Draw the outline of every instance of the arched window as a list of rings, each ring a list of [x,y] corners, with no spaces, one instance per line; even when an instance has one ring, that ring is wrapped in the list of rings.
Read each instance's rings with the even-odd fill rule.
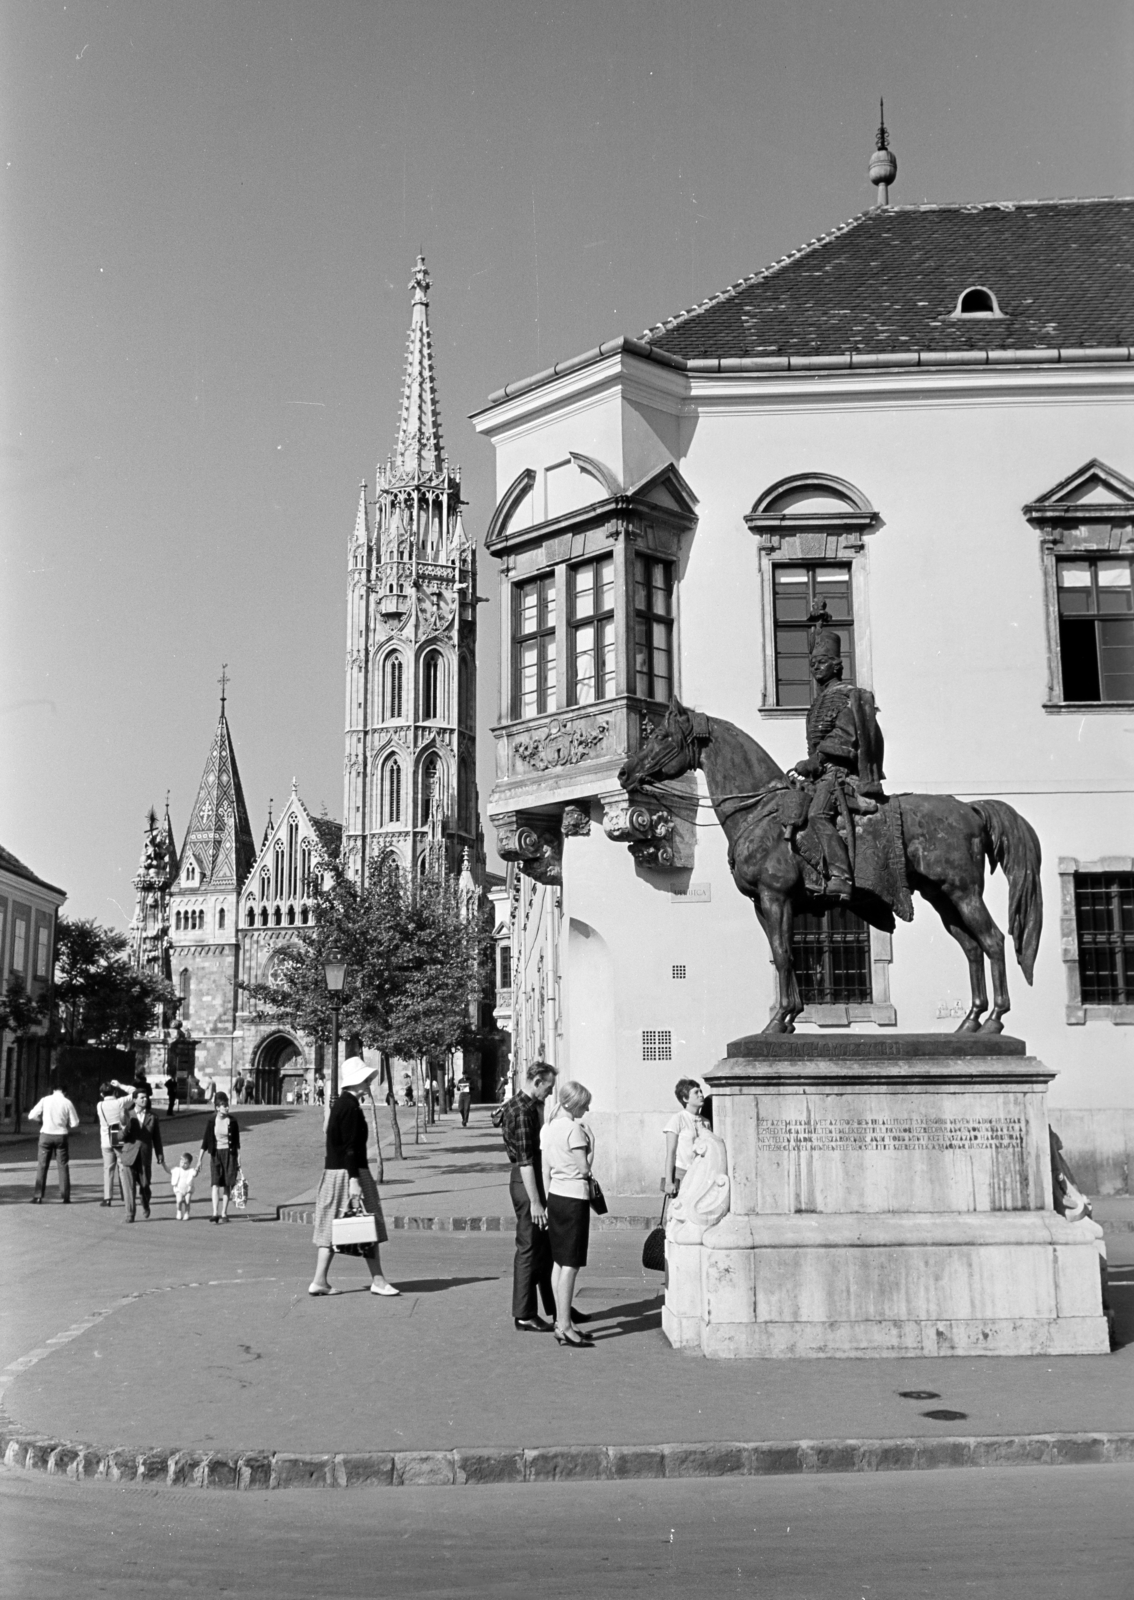
[[[281,908],[277,905],[274,910],[273,915],[273,922],[275,926],[282,926],[282,913]]]
[[[309,911],[307,905],[305,904],[301,906],[300,913],[300,923],[303,925],[307,925],[309,920]]]
[[[261,869],[259,884],[259,897],[262,903],[270,898],[270,878],[269,871],[266,865]]]
[[[294,925],[296,920],[295,905],[288,905],[286,920],[289,926]]]
[[[247,905],[246,914],[246,922],[249,927],[255,926],[256,916],[254,905],[250,900]]]
[[[217,924],[218,930],[222,931],[225,929],[226,915],[225,910],[223,907],[218,910]]]
[[[1000,318],[1004,315],[1000,310],[994,292],[982,285],[974,285],[963,291],[959,296],[953,317]]]
[[[298,821],[294,816],[289,819],[287,830],[287,881],[286,894],[288,898],[293,898],[297,895],[298,872]]]
[[[299,892],[302,897],[311,893],[312,857],[310,840],[305,840],[301,847],[300,887]]]
[[[183,1023],[189,1021],[191,997],[191,975],[188,968],[183,968],[179,977],[179,990],[181,1003],[180,1010],[180,1019]]]
[[[260,923],[262,927],[267,927],[269,923],[269,913],[267,907],[265,906],[261,908],[260,915]]]
[[[390,756],[382,769],[382,779],[381,820],[386,825],[399,824],[402,820],[402,771],[401,764],[395,756]]]
[[[181,931],[182,920],[181,911],[176,911],[174,917],[174,927],[175,931]]]
[[[197,914],[195,910],[189,912],[189,925],[190,931],[195,931],[197,926]]]
[[[383,720],[402,720],[404,698],[403,691],[404,673],[402,656],[396,651],[387,656],[383,668]]]
[[[433,797],[435,793],[439,812],[443,816],[445,812],[444,771],[440,758],[436,755],[430,755],[420,768],[419,791],[419,826],[427,826],[430,820]]]
[[[284,847],[282,841],[277,840],[273,852],[272,877],[272,898],[276,900],[282,899],[284,895]]]
[[[422,665],[422,690],[421,703],[423,720],[437,720],[444,716],[444,669],[442,657],[438,651],[432,650],[425,655]]]

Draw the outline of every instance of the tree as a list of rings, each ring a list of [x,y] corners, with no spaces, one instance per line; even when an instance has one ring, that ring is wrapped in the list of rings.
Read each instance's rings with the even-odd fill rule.
[[[44,1018],[44,1006],[28,991],[21,973],[12,973],[5,990],[0,996],[0,1032],[7,1031],[19,1038],[25,1038]]]
[[[134,1038],[151,1030],[158,1010],[172,1011],[177,1005],[177,994],[169,981],[154,972],[135,968],[129,957],[126,935],[89,919],[73,921],[59,917],[56,946],[55,998],[66,1042],[129,1045]]]
[[[429,875],[407,883],[399,872],[383,872],[360,892],[336,863],[314,897],[314,927],[297,934],[296,945],[277,958],[270,982],[245,986],[250,996],[275,1011],[289,1013],[299,1029],[317,1040],[329,1038],[331,1011],[322,965],[332,953],[348,963],[347,992],[340,1017],[343,1034],[357,1033],[365,1044],[390,1056],[422,1062],[443,1055],[468,1040],[473,1004],[483,984],[489,931],[478,914],[468,914],[451,879]],[[391,1082],[389,1098],[393,1110],[396,1154],[402,1154]]]

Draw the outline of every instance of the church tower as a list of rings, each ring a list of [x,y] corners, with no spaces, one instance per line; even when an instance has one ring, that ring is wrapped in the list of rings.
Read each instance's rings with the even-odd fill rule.
[[[361,885],[387,862],[416,873],[441,865],[452,875],[459,874],[466,849],[479,868],[481,859],[475,774],[476,549],[462,525],[459,468],[450,465],[443,452],[428,313],[430,278],[420,255],[411,284],[412,310],[398,434],[394,453],[377,468],[373,499],[361,485],[354,531],[349,544],[344,859],[351,878]]]
[[[220,713],[191,815],[169,901],[171,975],[182,999],[178,1019],[189,1036],[197,1042],[196,1067],[223,1081],[231,1075],[234,1057],[236,1005],[239,979],[238,895],[252,867],[256,852],[226,714],[226,679],[223,674]]]

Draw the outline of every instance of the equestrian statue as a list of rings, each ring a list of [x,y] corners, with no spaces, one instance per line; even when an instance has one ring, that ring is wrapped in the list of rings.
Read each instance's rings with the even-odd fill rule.
[[[932,905],[968,960],[972,1003],[957,1032],[997,1034],[1010,1007],[1003,937],[983,901],[985,862],[1004,871],[1009,883],[1009,928],[1020,966],[1030,986],[1042,927],[1039,839],[1026,819],[1003,801],[988,799],[967,803],[948,795],[884,795],[883,744],[872,693],[842,682],[841,642],[822,609],[811,618],[810,667],[817,689],[806,720],[808,754],[787,775],[744,730],[671,701],[665,719],[617,774],[624,790],[660,800],[678,814],[690,795],[665,787],[690,770],[703,770],[715,814],[729,841],[729,867],[739,892],[751,899],[771,950],[777,974],[777,1002],[764,1032],[790,1034],[803,1007],[792,959],[793,915],[845,904],[866,922],[887,932],[913,915],[912,890]],[[993,1000],[989,1011],[984,962],[991,964]]]

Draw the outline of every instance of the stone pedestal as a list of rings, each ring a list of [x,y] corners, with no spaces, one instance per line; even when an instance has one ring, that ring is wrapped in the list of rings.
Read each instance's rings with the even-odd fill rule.
[[[711,1228],[673,1219],[667,1230],[667,1292],[662,1325],[671,1343],[720,1357],[1105,1353],[1110,1346],[1102,1310],[1098,1226],[1090,1221],[1070,1223],[1054,1211],[1045,1098],[1053,1073],[1009,1036],[906,1035],[754,1036],[730,1043],[727,1057],[705,1074],[713,1092],[714,1128],[727,1146],[730,1210]]]

